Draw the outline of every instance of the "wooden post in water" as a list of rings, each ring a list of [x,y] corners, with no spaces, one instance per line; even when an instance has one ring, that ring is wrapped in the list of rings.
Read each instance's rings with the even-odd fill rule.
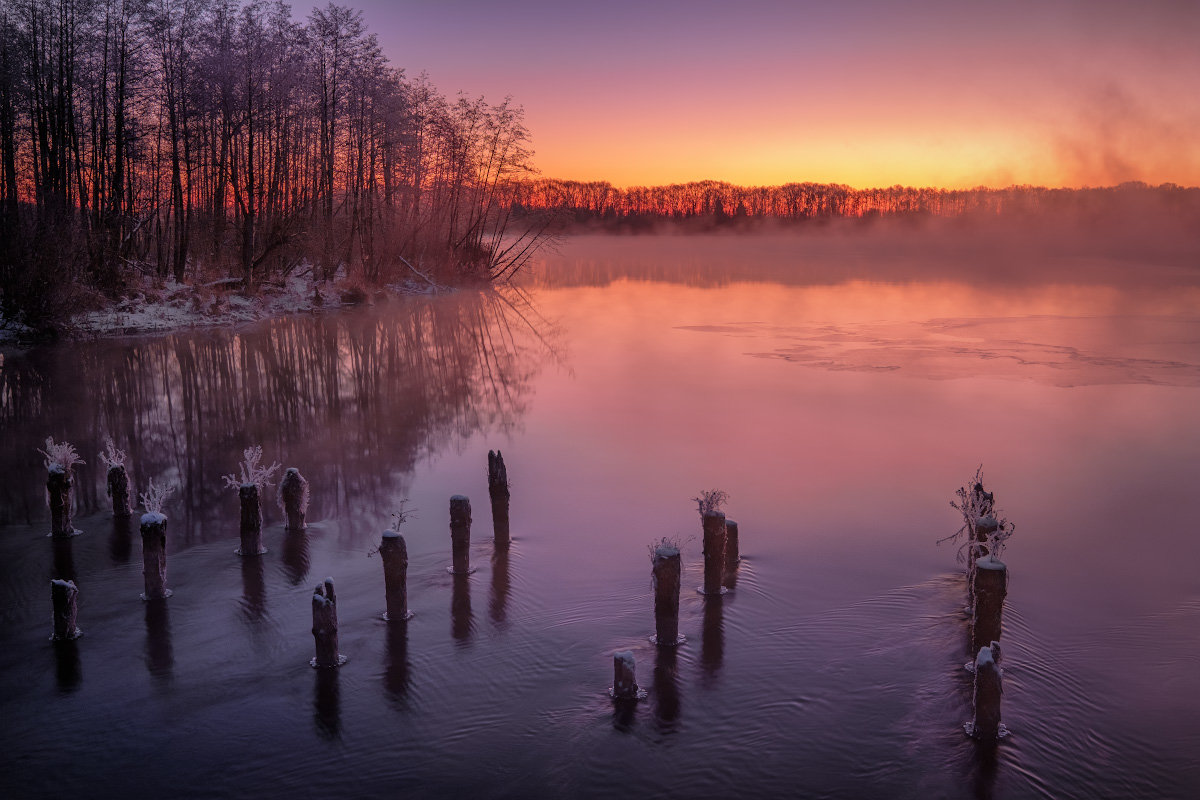
[[[262,545],[262,527],[263,521],[259,486],[253,483],[244,483],[239,487],[240,513],[240,537],[241,543],[237,553],[243,556],[253,556],[265,554],[267,549]]]
[[[145,592],[141,595],[144,600],[157,600],[169,597],[174,593],[166,585],[166,535],[167,516],[156,512],[149,512],[141,516],[140,529],[143,546],[143,571]]]
[[[505,464],[501,452],[488,450],[488,483],[494,530],[494,542],[496,546],[501,547],[507,546],[510,541],[509,506],[510,500],[510,491]]]
[[[452,566],[450,570],[453,574],[464,575],[471,572],[470,563],[471,505],[468,497],[461,495],[455,495],[450,498],[450,525],[452,545]]]
[[[736,521],[726,519],[725,573],[724,580],[726,587],[732,589],[736,584],[736,575],[740,557],[739,529]]]
[[[976,560],[975,567],[975,585],[971,632],[970,652],[974,652],[994,641],[1000,640],[1002,627],[1002,614],[1007,588],[1007,567],[1003,562],[990,555]]]
[[[967,549],[967,571],[968,611],[972,611],[974,606],[976,571],[976,563],[978,559],[990,554],[988,546],[989,537],[996,533],[999,528],[999,522],[994,516],[989,515],[978,518],[975,522],[972,540]]]
[[[704,583],[701,593],[708,595],[717,595],[725,593],[723,582],[725,567],[726,529],[725,513],[718,511],[710,511],[703,514]]]
[[[82,633],[76,624],[77,616],[77,599],[78,591],[76,585],[73,581],[60,580],[51,580],[51,594],[53,609],[53,630],[52,641],[77,639]]]
[[[51,537],[70,537],[82,533],[72,526],[72,475],[70,471],[59,464],[51,464],[48,469],[46,486],[51,515]]]
[[[285,531],[300,531],[306,528],[305,516],[309,500],[309,486],[307,481],[301,474],[298,468],[293,467],[287,469],[283,478],[280,483],[278,492],[279,500],[286,516]]]
[[[107,483],[107,492],[111,499],[114,518],[129,518],[132,514],[130,499],[130,491],[128,474],[123,464],[114,464],[108,468],[106,479]]]
[[[614,680],[610,695],[616,700],[635,700],[645,696],[645,692],[639,689],[635,676],[635,660],[632,651],[626,650],[614,652]]]
[[[1006,733],[1001,721],[1002,671],[999,665],[1000,649],[998,642],[993,642],[980,648],[974,663],[975,678],[973,696],[974,719],[965,726],[969,735],[984,741],[995,741]]]
[[[386,610],[382,617],[386,621],[403,622],[412,616],[407,605],[406,577],[408,562],[406,543],[402,535],[394,530],[383,531],[379,552],[383,565],[385,584]]]
[[[654,603],[656,634],[654,640],[656,644],[663,646],[674,646],[683,642],[683,638],[678,634],[679,620],[679,607],[682,570],[680,548],[676,545],[665,540],[655,548],[652,557],[652,582],[654,590]]]
[[[323,584],[319,584],[314,590],[312,601],[313,633],[315,641],[315,657],[309,662],[313,668],[332,668],[341,666],[347,659],[338,652],[338,623],[333,578],[326,578]]]

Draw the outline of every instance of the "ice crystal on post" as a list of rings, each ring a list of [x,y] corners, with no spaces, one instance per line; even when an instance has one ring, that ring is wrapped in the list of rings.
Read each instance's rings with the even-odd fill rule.
[[[45,458],[44,464],[48,471],[56,471],[69,473],[74,465],[86,463],[78,455],[73,445],[67,442],[56,443],[51,436],[45,440],[46,450],[38,450]]]
[[[275,462],[266,468],[260,464],[263,454],[262,447],[256,445],[245,449],[243,453],[243,461],[239,464],[240,470],[240,477],[232,473],[224,476],[226,488],[239,489],[244,485],[253,485],[258,487],[261,493],[270,484],[270,480],[273,475],[281,466],[279,462]]]
[[[955,533],[938,541],[938,545],[947,541],[956,542],[962,537],[966,540],[960,545],[957,557],[960,562],[969,556],[975,557],[989,554],[998,559],[1015,529],[1015,525],[997,512],[993,494],[984,488],[982,469],[981,465],[972,478],[956,491],[957,501],[950,501],[950,506],[962,514],[963,524]],[[987,543],[975,540],[976,527],[982,521],[989,518],[995,522],[995,528],[988,533]]]
[[[110,469],[114,467],[122,467],[126,466],[127,455],[124,451],[117,449],[111,436],[106,436],[104,441],[105,443],[105,451],[99,454],[99,458],[106,468]]]
[[[164,504],[166,500],[176,489],[175,485],[156,486],[152,478],[147,481],[146,491],[138,494],[148,515],[153,515],[161,517]]]
[[[699,514],[703,517],[707,515],[716,513],[720,511],[722,506],[728,501],[729,497],[728,493],[722,490],[716,489],[702,491],[699,497],[692,498],[693,502],[697,502]]]

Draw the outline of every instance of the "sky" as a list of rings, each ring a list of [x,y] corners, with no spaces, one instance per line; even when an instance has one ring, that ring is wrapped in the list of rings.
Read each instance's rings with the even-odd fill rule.
[[[414,76],[424,71],[443,93],[486,97],[495,103],[508,96],[524,108],[538,169],[545,178],[608,181],[618,186],[653,185],[711,179],[749,186],[811,181],[865,187],[901,185],[961,188],[983,185],[1100,186],[1135,180],[1200,185],[1200,0],[977,2],[850,0],[818,3],[751,0],[608,0],[584,3],[560,0],[342,0],[360,9],[392,63]]]

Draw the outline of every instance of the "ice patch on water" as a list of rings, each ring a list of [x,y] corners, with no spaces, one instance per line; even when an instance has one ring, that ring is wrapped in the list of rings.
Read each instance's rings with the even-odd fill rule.
[[[318,669],[339,667],[347,663],[348,659],[345,655],[338,654],[336,664],[326,665],[320,665],[315,657],[311,659],[309,663],[312,668]]]
[[[406,621],[410,619],[414,616],[414,612],[412,610],[408,610],[402,619],[396,621]],[[388,622],[394,621],[389,616],[388,612],[384,611],[380,617],[383,621]]]
[[[661,643],[661,646],[678,646],[683,644],[687,641],[685,636],[681,634],[678,634],[674,642]],[[656,634],[652,634],[647,638],[651,644],[660,645]]]

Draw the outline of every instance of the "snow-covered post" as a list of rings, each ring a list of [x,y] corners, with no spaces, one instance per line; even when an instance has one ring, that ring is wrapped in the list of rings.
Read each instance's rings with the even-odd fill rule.
[[[452,566],[450,570],[453,574],[465,575],[471,572],[469,561],[470,539],[472,518],[469,498],[462,495],[455,495],[450,498],[450,525],[452,545]]]
[[[347,659],[338,652],[338,623],[333,578],[326,578],[323,584],[319,584],[315,589],[312,598],[313,633],[315,641],[315,657],[309,662],[313,668],[331,668],[341,666]]]
[[[378,549],[383,565],[386,601],[386,610],[383,616],[383,620],[400,622],[409,619],[412,615],[408,608],[407,599],[406,577],[408,564],[408,557],[406,543],[403,537],[398,531],[389,529],[383,532],[382,539]]]
[[[161,513],[149,512],[141,516],[140,529],[143,546],[143,570],[145,591],[142,595],[143,600],[155,600],[172,596],[172,591],[166,587],[166,535],[167,517]]]
[[[724,593],[723,581],[725,569],[726,527],[725,513],[718,511],[708,511],[703,516],[704,585],[701,593],[708,595],[719,595]]]
[[[980,647],[974,665],[975,680],[973,694],[974,718],[965,726],[969,735],[985,741],[993,741],[1003,736],[1005,732],[1001,719],[1002,671],[999,665],[1000,649],[998,642]]]
[[[635,659],[631,650],[615,651],[613,655],[614,671],[614,679],[610,694],[615,700],[635,700],[646,696],[645,692],[638,687],[635,676]]]
[[[111,437],[105,437],[105,451],[98,456],[107,467],[106,482],[108,495],[111,499],[114,518],[129,518],[132,514],[132,509],[130,501],[130,484],[125,462],[127,454],[116,448]]]
[[[683,641],[678,632],[679,622],[679,606],[682,568],[680,550],[677,543],[664,539],[654,549],[651,556],[652,566],[652,583],[654,590],[654,605],[656,630],[655,641],[659,646],[675,646]]]
[[[1002,612],[1007,590],[1007,566],[995,556],[989,555],[976,560],[975,569],[973,615],[971,627],[971,651],[1001,638],[1002,620]]]
[[[140,529],[143,546],[143,570],[145,591],[142,595],[143,600],[158,600],[172,596],[172,591],[166,587],[166,537],[167,517],[161,511],[166,498],[174,491],[174,486],[158,487],[150,478],[145,492],[140,495],[147,512],[140,518]]]
[[[246,483],[239,486],[240,513],[240,537],[241,545],[237,553],[244,556],[266,554],[266,549],[262,544],[262,526],[263,522],[260,493],[258,486],[252,483]]]
[[[243,450],[243,460],[239,465],[241,475],[229,474],[224,477],[225,485],[238,491],[240,506],[240,547],[236,552],[243,556],[254,556],[267,553],[262,544],[262,519],[261,496],[266,487],[270,485],[270,478],[280,466],[277,461],[268,467],[261,466],[262,452],[261,446],[253,446]]]
[[[510,500],[510,491],[505,464],[500,450],[494,451],[488,451],[488,483],[494,530],[494,541],[496,546],[507,546],[510,541],[509,506]]]
[[[989,555],[990,551],[988,545],[989,539],[999,531],[1000,522],[991,514],[978,518],[974,521],[972,539],[967,548],[967,575],[968,609],[972,609],[974,604],[976,572],[976,563],[979,558]]]
[[[279,485],[278,498],[286,518],[285,529],[289,531],[300,531],[306,528],[305,516],[309,500],[309,488],[307,480],[302,476],[297,467],[287,468]]]
[[[53,631],[52,640],[69,640],[78,638],[82,633],[76,624],[77,616],[77,599],[78,591],[76,585],[73,581],[58,580],[51,580],[51,596],[53,608]]]
[[[47,470],[47,499],[51,514],[51,537],[70,537],[83,532],[73,528],[71,516],[72,512],[72,466],[84,463],[75,450],[74,446],[67,442],[55,443],[52,437],[47,437],[45,443],[46,449],[37,451],[44,456],[44,463]]]

